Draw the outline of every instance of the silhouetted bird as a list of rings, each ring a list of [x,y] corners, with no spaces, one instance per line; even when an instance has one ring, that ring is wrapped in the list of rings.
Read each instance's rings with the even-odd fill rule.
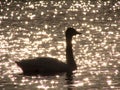
[[[54,74],[66,72],[70,72],[76,69],[77,69],[76,63],[75,63],[73,55],[72,45],[71,40],[72,42],[72,37],[77,34],[82,34],[76,31],[76,30],[72,28],[68,28],[65,33],[66,37],[66,63],[64,63],[54,58],[44,57],[40,57],[32,59],[30,59],[22,60],[18,62],[16,60],[17,65],[23,70],[23,74],[27,75],[42,74]]]

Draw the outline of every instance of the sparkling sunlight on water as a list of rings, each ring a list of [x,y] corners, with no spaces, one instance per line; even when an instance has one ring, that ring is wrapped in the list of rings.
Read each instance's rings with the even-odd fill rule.
[[[0,90],[30,90],[28,89],[35,90],[94,90],[120,90],[120,10],[120,1],[118,0],[74,0],[70,1],[64,0],[60,1],[38,0],[2,0],[0,3],[1,8],[0,9],[0,77]],[[19,61],[23,59],[33,58],[38,57],[52,57],[57,58],[65,63],[66,58],[65,47],[66,49],[65,36],[65,31],[68,27],[72,27],[76,29],[80,32],[82,32],[82,35],[73,37],[73,45],[74,57],[76,61],[78,68],[73,72],[74,74],[70,77],[64,74],[52,76],[27,76],[19,75],[22,71],[15,63],[15,61]]]

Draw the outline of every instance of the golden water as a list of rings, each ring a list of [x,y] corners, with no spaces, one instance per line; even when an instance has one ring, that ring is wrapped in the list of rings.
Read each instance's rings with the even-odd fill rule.
[[[1,6],[0,11],[0,77],[0,90],[68,90],[119,90],[120,88],[120,45],[120,1],[118,0],[88,0],[75,0],[69,1],[65,0],[59,1],[53,1],[45,0],[41,1],[28,0],[24,1],[20,0],[19,1],[15,0],[1,0],[0,3]],[[21,59],[25,59],[39,57],[52,57],[57,58],[65,63],[66,56],[65,58],[65,49],[66,45],[65,40],[64,33],[67,27],[72,27],[76,29],[80,32],[82,32],[82,36],[77,36],[73,38],[73,45],[74,55],[78,68],[74,73],[71,79],[67,79],[66,75],[64,74],[52,76],[27,76],[19,75],[22,71],[15,63],[15,61],[20,61]]]

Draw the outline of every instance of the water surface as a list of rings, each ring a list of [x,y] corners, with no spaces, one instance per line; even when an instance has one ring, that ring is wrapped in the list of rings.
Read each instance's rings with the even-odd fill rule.
[[[25,0],[27,1],[19,0],[20,1],[14,0],[5,0],[0,2],[1,7],[0,10],[0,77],[0,90],[60,90],[119,90],[120,88],[120,28],[120,1],[118,0],[74,0],[70,1],[64,0],[51,1],[47,0]],[[65,55],[65,48],[66,46],[64,34],[67,27],[72,27],[83,33],[81,36],[77,36],[73,38],[73,44],[74,56],[78,67],[76,71],[74,71],[72,76],[68,77],[64,74],[57,75],[51,76],[27,76],[19,75],[22,71],[15,63],[15,61],[19,61],[23,59],[33,58],[38,57],[52,57],[57,58],[65,63],[66,58]]]

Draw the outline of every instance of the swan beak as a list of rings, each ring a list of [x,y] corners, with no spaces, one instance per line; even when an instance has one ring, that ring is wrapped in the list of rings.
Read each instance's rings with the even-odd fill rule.
[[[76,33],[76,34],[80,34],[79,35],[83,33],[77,32]]]

